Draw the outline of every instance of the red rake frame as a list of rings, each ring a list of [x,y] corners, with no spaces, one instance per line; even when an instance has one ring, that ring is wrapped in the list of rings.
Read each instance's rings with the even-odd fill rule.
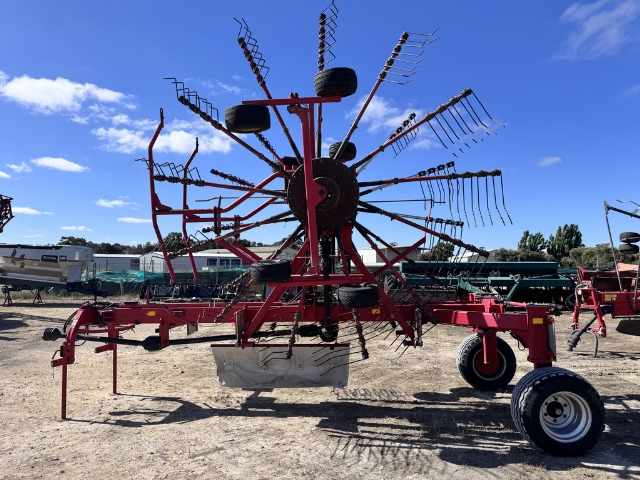
[[[67,418],[67,369],[75,360],[76,341],[103,342],[94,352],[112,351],[113,366],[112,394],[117,394],[117,344],[142,346],[148,350],[159,350],[175,344],[206,343],[244,348],[279,346],[290,352],[292,348],[318,347],[331,348],[339,343],[294,344],[299,323],[313,324],[327,322],[336,325],[354,321],[364,359],[365,350],[362,324],[377,324],[376,332],[388,326],[405,348],[423,346],[423,323],[438,323],[465,326],[483,337],[483,371],[496,371],[500,367],[496,333],[509,331],[529,352],[528,359],[536,368],[550,366],[555,359],[554,319],[548,306],[527,306],[524,314],[506,313],[503,305],[493,298],[474,295],[463,301],[435,302],[421,301],[392,301],[354,249],[352,239],[353,229],[358,228],[368,239],[368,231],[353,220],[331,231],[341,248],[335,259],[343,264],[342,273],[323,273],[314,207],[327,195],[325,188],[314,181],[312,164],[314,155],[314,105],[341,101],[340,97],[275,99],[247,102],[272,106],[287,105],[289,112],[298,116],[302,124],[308,222],[297,229],[305,231],[306,239],[291,264],[292,274],[289,280],[270,284],[273,289],[263,302],[230,301],[205,304],[181,303],[143,303],[130,304],[88,303],[80,307],[66,335],[49,328],[48,339],[64,338],[58,357],[51,362],[52,367],[62,367],[61,419]],[[172,279],[176,279],[170,260],[175,256],[168,253],[158,226],[158,216],[180,215],[186,241],[186,224],[200,222],[213,222],[217,236],[212,239],[251,265],[261,259],[238,242],[228,243],[226,239],[261,225],[283,221],[288,213],[245,224],[263,209],[279,200],[281,192],[264,188],[275,179],[284,177],[285,188],[288,180],[282,173],[274,173],[254,187],[203,182],[199,185],[243,191],[243,196],[226,207],[192,209],[188,207],[187,188],[187,170],[197,152],[196,148],[184,167],[182,208],[174,209],[161,203],[155,188],[153,147],[164,125],[162,109],[161,120],[149,145],[148,162],[153,225]],[[349,285],[368,283],[379,286],[380,306],[358,309],[346,308],[336,301],[323,302],[311,301],[304,294],[309,287]],[[171,330],[184,326],[195,331],[198,324],[222,323],[235,325],[235,334],[177,339],[170,339]],[[393,248],[394,258],[388,258],[378,250],[387,268],[406,257],[420,245],[427,233],[468,248],[474,247],[400,217],[393,218],[421,231],[421,238],[409,248],[401,252]],[[266,193],[275,195],[243,217],[227,213],[253,195]],[[141,324],[157,325],[157,334],[142,341],[124,339],[119,336]],[[288,303],[283,296],[294,288],[301,288],[303,293],[297,302]],[[279,336],[290,338],[288,343],[274,344],[261,340]],[[228,221],[233,223],[232,231],[222,234],[221,224]],[[276,330],[281,323],[291,324],[292,316],[295,320],[292,330]],[[398,181],[429,181],[434,177],[412,177]],[[191,246],[187,243],[187,252],[194,268]],[[220,125],[220,130],[231,136],[235,136]],[[286,241],[273,256],[288,245]]]

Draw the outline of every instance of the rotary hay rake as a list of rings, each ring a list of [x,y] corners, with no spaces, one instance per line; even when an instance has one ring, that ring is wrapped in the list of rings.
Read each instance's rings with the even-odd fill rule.
[[[44,340],[65,339],[52,366],[62,368],[61,417],[66,418],[67,368],[74,363],[76,341],[102,342],[95,352],[113,352],[113,394],[117,393],[117,345],[137,345],[154,352],[176,344],[211,343],[221,385],[248,388],[346,386],[350,363],[369,359],[368,339],[393,335],[397,350],[423,346],[429,329],[440,323],[468,327],[473,332],[460,346],[456,360],[461,375],[474,388],[497,391],[507,386],[516,372],[514,351],[496,334],[507,331],[529,350],[528,360],[535,367],[514,388],[511,409],[516,427],[530,443],[555,455],[580,455],[596,444],[604,428],[604,406],[596,390],[580,376],[552,365],[555,355],[554,319],[549,306],[527,305],[525,314],[508,313],[496,297],[473,295],[461,301],[433,301],[443,272],[420,266],[420,271],[434,280],[436,292],[413,290],[392,266],[427,242],[431,250],[453,244],[455,264],[461,262],[466,251],[486,258],[488,253],[461,240],[462,227],[511,220],[505,206],[500,170],[456,173],[454,161],[405,177],[362,182],[359,177],[376,157],[390,147],[397,156],[415,139],[420,128],[426,129],[454,156],[489,136],[500,123],[493,119],[470,88],[419,119],[412,113],[377,149],[357,160],[356,146],[349,141],[382,82],[409,84],[428,44],[436,40],[432,35],[403,32],[342,142],[331,145],[328,157],[322,157],[322,122],[324,104],[338,103],[356,92],[358,81],[354,70],[342,67],[324,68],[333,59],[338,10],[333,2],[320,14],[318,70],[314,82],[316,96],[273,98],[265,81],[270,70],[246,21],[240,21],[238,43],[266,97],[226,108],[223,125],[216,108],[205,98],[172,77],[178,101],[267,165],[271,173],[257,184],[212,168],[211,173],[224,180],[223,184],[204,180],[192,163],[198,151],[198,143],[184,166],[154,161],[153,148],[164,126],[163,110],[145,160],[149,174],[153,225],[173,282],[177,281],[170,260],[185,253],[191,261],[194,278],[198,278],[193,253],[219,244],[251,266],[249,270],[227,286],[237,291],[233,300],[207,303],[86,303],[62,330],[46,329]],[[386,211],[364,197],[397,184],[425,184],[431,197],[421,199],[431,207],[425,217]],[[298,225],[268,259],[262,259],[239,242],[241,235],[264,225],[294,221]],[[363,224],[370,215],[387,217],[415,229],[418,239],[402,252]],[[219,194],[213,208],[189,208],[187,192],[193,188],[208,188],[241,193],[226,206]],[[180,217],[186,248],[172,252],[164,245],[157,219],[166,216]],[[381,257],[384,266],[372,272],[367,269],[354,245],[353,232],[357,231]],[[284,133],[293,155],[281,157],[262,133],[271,127],[271,112]],[[163,204],[155,190],[157,181],[182,184],[182,205],[176,208]],[[139,324],[155,324],[157,334],[140,341],[120,337]],[[302,151],[294,141],[279,107],[301,122]],[[272,290],[264,301],[245,301],[246,292],[254,284],[268,284]],[[402,287],[391,294],[379,280],[384,272],[395,277]],[[278,259],[283,250],[296,242],[303,243],[293,261]],[[202,323],[223,328],[218,335],[192,335]],[[450,219],[432,217],[432,207],[448,203]],[[241,205],[256,197],[265,200],[246,214],[237,214]],[[262,218],[257,214],[275,205],[286,205],[284,212]],[[171,338],[171,330],[187,325],[187,338]],[[187,226],[197,222],[209,225],[188,236]],[[377,241],[393,253],[386,256]]]

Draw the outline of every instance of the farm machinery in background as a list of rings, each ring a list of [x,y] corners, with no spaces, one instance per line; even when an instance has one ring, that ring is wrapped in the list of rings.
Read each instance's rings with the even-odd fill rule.
[[[588,272],[580,268],[578,270],[578,279],[579,283],[576,288],[572,327],[573,331],[567,342],[569,351],[573,350],[579,343],[582,335],[587,332],[593,335],[594,341],[594,358],[597,354],[599,337],[604,338],[608,335],[604,315],[610,314],[612,318],[621,318],[616,328],[619,333],[636,336],[640,336],[640,298],[638,298],[638,284],[640,272],[640,255],[638,265],[618,264],[608,217],[610,210],[640,220],[640,206],[631,212],[616,208],[604,202],[606,220],[615,269],[615,271],[604,271]],[[624,232],[619,235],[621,244],[617,251],[622,255],[639,253],[640,233],[632,232]],[[580,309],[593,310],[592,318],[581,326],[579,322]],[[598,327],[591,327],[597,321]]]
[[[506,313],[504,303],[490,295],[471,295],[461,301],[433,301],[445,287],[432,272],[418,266],[420,273],[436,282],[432,290],[414,290],[392,266],[426,243],[431,248],[447,243],[455,245],[455,259],[463,260],[465,252],[475,252],[478,263],[488,253],[460,239],[464,226],[510,221],[504,202],[501,170],[456,171],[454,162],[425,168],[412,175],[375,180],[363,179],[366,167],[385,151],[401,154],[422,129],[455,156],[472,145],[483,143],[501,124],[491,117],[472,89],[466,89],[423,117],[411,114],[379,147],[359,158],[352,136],[382,83],[407,84],[415,74],[427,45],[435,40],[432,34],[402,33],[341,143],[332,144],[327,157],[322,155],[322,132],[333,106],[356,92],[359,81],[353,69],[343,67],[325,68],[334,56],[337,9],[333,1],[319,16],[318,70],[314,80],[315,97],[292,93],[286,98],[273,98],[266,83],[269,68],[247,23],[242,19],[237,42],[266,98],[226,108],[222,123],[215,106],[177,79],[171,79],[179,102],[266,165],[267,176],[256,184],[217,169],[209,171],[221,181],[204,180],[192,164],[198,152],[198,142],[184,166],[154,160],[154,146],[165,124],[161,108],[159,124],[149,144],[147,163],[152,209],[152,222],[172,279],[176,281],[170,259],[199,250],[221,245],[251,266],[247,272],[232,282],[239,293],[230,301],[206,303],[87,303],[60,329],[47,328],[43,340],[64,339],[52,366],[62,368],[61,417],[67,418],[67,368],[75,362],[77,341],[99,342],[96,352],[113,352],[113,394],[117,394],[117,345],[136,345],[153,352],[175,345],[207,343],[212,347],[219,383],[228,387],[260,388],[346,386],[350,364],[370,359],[370,339],[392,336],[392,345],[401,354],[429,343],[429,330],[438,324],[466,326],[471,332],[458,349],[457,366],[463,378],[476,389],[496,391],[506,387],[517,371],[514,350],[497,334],[508,332],[526,348],[534,370],[519,381],[514,390],[510,409],[517,429],[536,447],[556,455],[580,455],[595,445],[603,432],[605,416],[603,402],[593,387],[583,377],[551,365],[556,358],[553,306],[527,305],[524,313]],[[394,212],[381,208],[371,194],[401,184],[405,196],[412,185],[424,187],[430,194],[419,199],[431,206],[426,216]],[[267,224],[295,223],[290,235],[265,261],[241,244],[239,236]],[[402,252],[366,225],[369,217],[382,217],[409,226],[417,233],[413,245]],[[183,251],[168,252],[157,219],[172,216],[180,218],[186,247]],[[239,195],[226,205],[220,192],[213,207],[190,208],[189,191],[208,188]],[[366,268],[353,242],[356,232],[382,257],[384,265],[373,273]],[[162,203],[155,187],[158,182],[175,183],[182,191],[182,203],[172,206]],[[288,155],[279,154],[262,133],[269,130],[273,116],[288,142]],[[143,324],[155,325],[157,334],[140,340],[122,338],[123,334]],[[263,301],[247,301],[243,295],[253,284],[267,284],[271,291]],[[384,273],[395,276],[404,293],[390,297],[379,280]],[[293,260],[276,260],[280,252],[296,241],[303,244]],[[301,124],[301,145],[296,142],[285,121],[285,117]],[[435,218],[433,208],[445,203],[450,218]],[[196,333],[200,324],[216,327],[218,333],[202,336]],[[186,229],[193,224],[207,224],[190,237]],[[187,335],[179,339],[172,331],[185,325]],[[384,256],[379,245],[384,245],[390,254]]]

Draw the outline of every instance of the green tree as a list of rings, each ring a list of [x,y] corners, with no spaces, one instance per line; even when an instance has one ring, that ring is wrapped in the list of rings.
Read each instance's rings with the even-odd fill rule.
[[[554,259],[548,253],[528,250],[499,248],[494,253],[494,257],[495,261],[553,261]]]
[[[562,227],[558,227],[556,235],[550,235],[547,244],[547,252],[557,260],[560,260],[564,257],[568,257],[571,250],[578,247],[583,246],[582,241],[582,235],[577,224],[566,224]]]
[[[541,232],[538,232],[534,234],[530,234],[530,233],[527,229],[523,234],[522,238],[518,244],[518,250],[527,250],[532,251],[539,252],[546,248],[547,244]]]
[[[170,232],[163,240],[164,244],[168,251],[173,252],[184,249],[186,245],[184,241],[182,233],[178,232]]]
[[[446,261],[454,255],[455,246],[448,242],[438,242],[429,250],[418,255],[418,261]]]

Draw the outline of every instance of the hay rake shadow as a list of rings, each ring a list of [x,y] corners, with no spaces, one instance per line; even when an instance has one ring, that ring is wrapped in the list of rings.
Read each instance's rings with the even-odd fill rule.
[[[477,295],[454,301],[435,300],[423,291],[412,288],[393,266],[406,259],[434,283],[435,292],[446,290],[440,259],[445,248],[450,249],[450,263],[459,270],[466,253],[474,253],[477,265],[466,264],[468,271],[479,272],[489,253],[462,240],[463,227],[493,224],[493,217],[511,220],[505,206],[500,170],[456,173],[454,162],[434,166],[405,177],[362,181],[366,167],[389,146],[396,156],[406,150],[421,128],[430,133],[454,156],[491,135],[501,124],[492,118],[472,89],[466,89],[420,119],[411,114],[378,148],[359,159],[351,137],[383,81],[406,85],[415,74],[427,45],[436,39],[430,34],[403,33],[343,140],[330,146],[328,158],[320,155],[322,110],[356,93],[358,81],[354,70],[344,67],[324,68],[333,59],[338,11],[333,1],[319,17],[319,60],[314,82],[315,96],[272,98],[265,80],[270,71],[253,33],[242,19],[237,41],[267,99],[249,100],[226,109],[222,123],[216,107],[176,78],[171,78],[179,102],[267,165],[269,174],[256,184],[216,168],[210,170],[221,182],[204,181],[191,165],[198,152],[198,143],[184,166],[154,161],[154,146],[164,127],[164,112],[149,145],[147,160],[152,210],[152,223],[173,282],[177,279],[170,260],[181,254],[188,254],[196,281],[198,277],[192,252],[215,245],[226,249],[251,267],[227,286],[237,292],[233,300],[198,304],[189,303],[83,304],[69,330],[47,329],[45,340],[65,339],[53,366],[62,368],[62,418],[66,418],[67,366],[75,362],[75,344],[79,340],[103,343],[95,350],[113,352],[113,392],[117,393],[117,344],[138,345],[152,352],[178,344],[211,343],[221,385],[250,388],[277,387],[346,386],[350,363],[370,359],[369,340],[392,337],[391,346],[401,354],[427,343],[429,330],[440,323],[468,327],[472,333],[460,346],[457,358],[459,372],[470,385],[481,390],[502,390],[512,379],[516,370],[514,351],[496,334],[507,331],[529,350],[528,360],[535,368],[516,385],[511,408],[516,426],[532,444],[558,455],[583,453],[596,443],[604,427],[601,398],[583,378],[551,365],[556,358],[554,324],[551,307],[528,305],[524,314],[507,313],[499,298]],[[417,183],[428,188],[421,199],[402,200],[424,202],[426,215],[390,211],[376,204],[385,203],[367,196],[386,188]],[[265,260],[240,242],[242,236],[262,226],[288,222],[296,224],[289,236]],[[367,226],[368,218],[384,217],[416,230],[410,247],[398,248]],[[179,217],[187,248],[170,253],[158,228],[159,217]],[[291,148],[291,156],[277,154],[263,133],[270,127],[273,112]],[[182,183],[182,203],[178,207],[163,204],[156,190],[156,182]],[[367,268],[354,244],[353,232],[360,234],[382,260],[374,272]],[[213,206],[190,208],[187,193],[196,188],[214,188]],[[141,341],[122,338],[122,334],[141,324],[157,325],[157,333]],[[178,337],[170,333],[185,324],[190,334],[204,324],[220,328],[215,335]],[[284,110],[302,126],[301,152],[294,141],[280,112]],[[267,284],[271,291],[263,301],[247,301],[244,294],[255,284]],[[429,263],[418,265],[409,256],[428,243]],[[448,204],[450,219],[432,216],[433,207]],[[292,244],[302,244],[292,260],[281,259],[281,254]],[[392,276],[401,288],[391,291],[385,276]],[[273,205],[286,205],[285,211],[267,215]],[[188,229],[192,224],[207,224],[189,236]]]

